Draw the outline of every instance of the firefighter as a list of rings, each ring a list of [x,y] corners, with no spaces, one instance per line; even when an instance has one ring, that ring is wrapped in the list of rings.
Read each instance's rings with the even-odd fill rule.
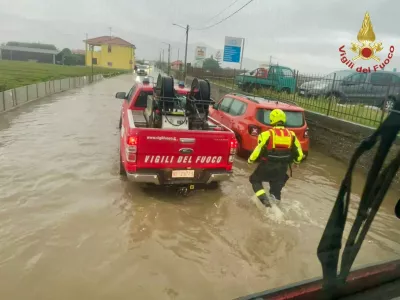
[[[255,193],[258,198],[265,206],[270,207],[269,199],[263,187],[262,182],[269,182],[270,188],[269,193],[271,198],[275,198],[277,200],[281,200],[281,192],[289,177],[287,174],[288,167],[291,167],[291,163],[299,164],[303,158],[303,153],[299,142],[295,134],[284,127],[286,120],[286,115],[281,109],[274,109],[270,114],[270,123],[273,128],[259,134],[258,139],[258,144],[248,159],[248,163],[253,163],[259,159],[260,163],[251,175],[249,180]]]

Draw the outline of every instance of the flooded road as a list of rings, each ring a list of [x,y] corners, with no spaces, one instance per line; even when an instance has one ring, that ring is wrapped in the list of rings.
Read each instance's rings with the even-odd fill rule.
[[[216,191],[198,191],[187,198],[180,198],[158,191],[145,191],[121,179],[118,174],[118,125],[121,101],[113,97],[116,91],[128,91],[134,79],[132,75],[125,75],[49,97],[0,116],[0,299],[76,299],[229,299],[321,275],[321,269],[316,256],[316,249],[346,166],[315,151],[299,169],[294,169],[294,174],[283,191],[283,202],[280,210],[276,208],[267,211],[254,204],[248,177],[253,167],[239,159],[235,163],[235,177]],[[393,215],[395,193],[390,193],[387,198],[356,261],[357,266],[398,258],[400,251],[400,225]],[[354,217],[354,211],[360,190],[355,190],[350,217]],[[356,175],[353,183],[359,187],[363,181],[362,176]]]

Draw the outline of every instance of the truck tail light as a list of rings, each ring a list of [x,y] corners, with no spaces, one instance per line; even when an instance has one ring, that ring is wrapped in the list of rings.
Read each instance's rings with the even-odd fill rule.
[[[228,163],[232,164],[234,160],[235,155],[237,151],[238,143],[236,139],[237,138],[232,138],[230,142],[230,152],[229,152],[230,154],[228,159]]]
[[[259,126],[253,125],[248,125],[248,131],[251,136],[258,136],[261,132],[261,128]]]
[[[237,149],[238,145],[238,141],[235,139],[237,138],[233,138],[230,143],[230,154],[234,154],[232,155],[236,154]]]
[[[304,133],[304,138],[308,138],[309,136],[309,129],[308,126]]]
[[[135,163],[137,158],[137,154],[138,138],[135,136],[128,136],[127,138],[125,150],[126,155],[126,159],[128,162]]]

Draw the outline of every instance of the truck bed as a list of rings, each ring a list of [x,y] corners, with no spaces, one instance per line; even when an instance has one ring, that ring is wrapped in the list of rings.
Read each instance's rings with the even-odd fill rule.
[[[147,123],[145,118],[143,114],[143,111],[132,111],[132,114],[134,122],[135,127],[141,128],[145,128],[147,127]]]
[[[140,128],[147,128],[147,123],[142,111],[132,111],[132,114],[134,122],[135,127]],[[221,124],[217,124],[219,123],[215,120],[209,117],[207,122],[210,130],[214,130],[216,128],[221,127],[225,127]],[[227,129],[230,131],[228,128],[224,128]]]

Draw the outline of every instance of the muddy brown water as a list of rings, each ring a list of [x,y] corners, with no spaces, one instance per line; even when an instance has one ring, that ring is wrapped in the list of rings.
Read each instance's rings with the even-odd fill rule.
[[[322,275],[316,255],[316,248],[334,200],[346,166],[313,150],[307,162],[297,169],[283,191],[283,202],[280,207],[266,210],[255,204],[248,178],[252,168],[239,158],[235,163],[235,177],[216,191],[198,191],[186,198],[179,198],[162,190],[146,191],[121,179],[118,174],[118,125],[121,101],[113,97],[116,91],[128,91],[134,79],[133,75],[124,75],[37,101],[0,116],[0,299],[229,299]],[[357,266],[398,258],[400,251],[400,227],[392,212],[396,197],[395,193],[389,193],[377,217],[356,261]],[[363,177],[357,173],[350,218],[353,218]]]

